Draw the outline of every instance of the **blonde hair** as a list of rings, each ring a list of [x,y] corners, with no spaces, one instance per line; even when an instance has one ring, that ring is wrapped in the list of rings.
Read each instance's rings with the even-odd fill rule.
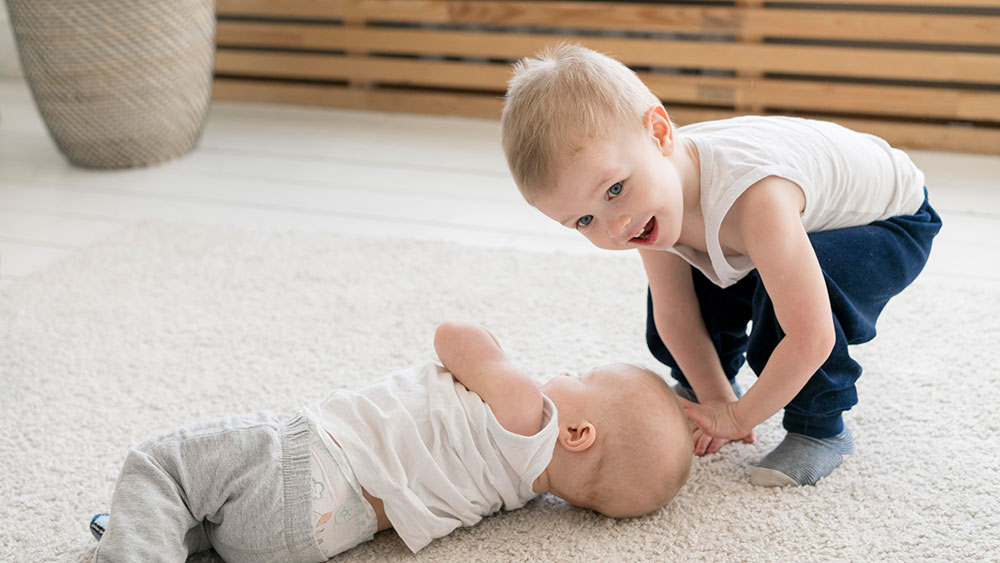
[[[601,424],[603,438],[589,483],[583,487],[582,504],[605,515],[613,517],[631,517],[644,515],[665,505],[675,496],[689,477],[693,454],[693,442],[686,416],[675,394],[663,380],[652,372],[635,366],[627,366],[641,372],[641,385],[628,386],[623,380],[621,392],[607,398]]]
[[[531,204],[554,184],[556,172],[561,160],[582,148],[584,140],[613,134],[629,127],[641,127],[643,114],[651,107],[661,102],[642,82],[635,73],[619,61],[576,44],[558,43],[514,64],[512,77],[509,81],[501,120],[503,148],[514,180],[525,199]]]

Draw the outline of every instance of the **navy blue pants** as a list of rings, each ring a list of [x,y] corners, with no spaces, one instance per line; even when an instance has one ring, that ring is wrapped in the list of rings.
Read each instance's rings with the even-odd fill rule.
[[[866,342],[874,338],[876,319],[890,298],[899,293],[914,280],[926,263],[934,237],[941,229],[941,219],[927,201],[925,189],[925,201],[915,214],[895,217],[861,226],[814,233],[808,235],[824,275],[832,307],[836,341],[830,356],[785,409],[783,423],[786,430],[820,438],[836,435],[843,429],[842,413],[857,404],[855,383],[863,368],[849,356],[848,345]],[[775,315],[772,303],[755,269],[731,287],[720,288],[693,267],[692,276],[702,315],[726,376],[732,381],[745,359],[756,375],[761,373],[771,354],[784,335]],[[647,296],[647,344],[654,357],[672,368],[672,376],[685,386],[691,387],[654,328],[652,298]],[[752,320],[752,327],[748,336],[747,327]]]

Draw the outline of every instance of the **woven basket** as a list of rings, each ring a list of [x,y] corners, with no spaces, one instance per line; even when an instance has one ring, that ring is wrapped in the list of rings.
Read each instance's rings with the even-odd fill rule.
[[[214,0],[6,0],[24,72],[41,115],[59,150],[75,165],[92,168],[122,168],[150,165],[186,154],[197,144],[206,120],[211,94],[215,41]]]

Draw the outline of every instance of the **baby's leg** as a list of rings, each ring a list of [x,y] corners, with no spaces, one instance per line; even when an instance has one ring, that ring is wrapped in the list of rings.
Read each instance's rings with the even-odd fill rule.
[[[324,562],[311,527],[308,444],[311,433],[309,423],[300,417],[283,422],[266,412],[186,426],[132,449],[128,455],[113,496],[108,525],[95,555],[96,562],[126,561],[184,561],[188,554],[214,547],[228,563],[295,560]]]
[[[149,452],[137,448],[129,450],[115,488],[110,509],[111,515],[94,556],[94,563],[144,561],[163,561],[184,562],[190,553],[205,550],[211,547],[199,520],[192,515],[185,503],[185,492],[178,483]]]

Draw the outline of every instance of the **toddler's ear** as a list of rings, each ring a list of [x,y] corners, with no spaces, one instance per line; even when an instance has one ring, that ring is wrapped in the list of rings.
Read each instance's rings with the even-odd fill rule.
[[[581,452],[586,450],[592,446],[595,442],[597,433],[596,428],[592,423],[585,422],[580,424],[568,426],[560,430],[558,441],[565,450],[572,452]]]
[[[650,107],[644,116],[644,123],[646,130],[651,132],[661,151],[664,156],[668,156],[672,153],[674,146],[674,126],[662,105],[656,105]]]

